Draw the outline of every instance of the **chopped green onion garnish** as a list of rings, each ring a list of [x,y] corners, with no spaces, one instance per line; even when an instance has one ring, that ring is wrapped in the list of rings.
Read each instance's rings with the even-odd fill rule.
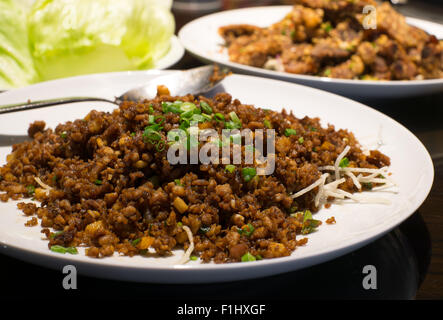
[[[322,27],[328,34],[333,28],[332,25],[328,22],[327,22],[323,24]]]
[[[65,131],[63,131],[60,135],[61,138],[66,139],[67,137],[67,132]]]
[[[241,123],[241,121],[235,112],[230,112],[229,115],[232,121],[236,122]]]
[[[133,137],[136,135],[135,131],[134,133],[133,131],[130,135]]]
[[[345,157],[340,161],[339,166],[339,167],[344,168],[349,166],[349,161],[347,157]]]
[[[102,180],[97,179],[93,182],[97,185],[101,185],[102,184]]]
[[[225,118],[223,114],[220,113],[216,113],[212,116],[214,117],[216,121],[223,122],[225,121]]]
[[[200,227],[199,232],[200,230],[200,233],[204,234],[208,232],[209,230],[210,232],[211,227]]]
[[[54,252],[65,254],[65,253],[74,254],[78,254],[78,252],[76,248],[74,247],[66,247],[68,248],[58,245],[55,245],[51,246],[50,250]]]
[[[178,227],[182,227],[183,226],[182,222],[178,222],[177,225]]]
[[[273,128],[272,127],[271,122],[269,120],[265,119],[263,122],[264,126],[269,129]]]
[[[58,231],[50,235],[50,238],[53,239],[58,236],[64,233],[64,231]]]
[[[213,118],[209,115],[205,114],[201,114],[202,117],[205,118],[206,121],[211,121],[212,119]]]
[[[226,122],[225,123],[225,128],[228,129],[240,129],[241,127],[241,123],[236,123],[232,121],[228,121]]]
[[[139,242],[140,244],[141,239],[142,238],[138,238],[134,240],[130,243],[135,247]]]
[[[305,221],[310,220],[312,219],[312,214],[310,210],[306,210],[304,213],[303,220],[303,222],[307,222]]]
[[[324,72],[324,76],[329,77],[331,74],[331,69],[326,69]]]
[[[185,119],[189,119],[194,115],[194,111],[192,110],[184,112],[180,115],[180,119],[182,120]]]
[[[143,136],[145,142],[150,142],[152,143],[161,139],[161,134],[156,130],[160,129],[155,127],[157,125],[152,125],[154,126],[146,127],[144,131]]]
[[[302,137],[301,136],[298,140],[299,143],[302,144],[304,143],[304,138]]]
[[[207,114],[212,114],[213,112],[213,111],[211,107],[208,103],[204,101],[200,101],[200,107],[202,108],[203,112],[205,112]]]
[[[308,210],[307,209],[304,213],[303,220],[303,226],[302,231],[301,229],[302,234],[308,234],[314,231],[321,223],[321,221],[313,219],[312,217],[312,213]]]
[[[184,102],[186,103],[181,104],[180,108],[182,112],[184,112],[193,111],[197,109],[196,105],[192,103],[188,102]]]
[[[158,152],[160,152],[164,150],[166,145],[166,143],[162,140],[160,140],[156,145],[156,147],[155,147]]]
[[[225,123],[225,127],[228,129],[240,129],[242,125],[242,123],[241,121],[235,112],[230,112],[229,115],[231,120]]]
[[[285,136],[296,135],[297,133],[295,129],[286,128],[284,132]]]
[[[169,112],[173,113],[178,114],[182,113],[181,106],[182,102],[181,101],[177,101],[173,103],[169,102],[163,102],[162,105],[162,109],[164,113],[168,113]]]
[[[225,170],[229,172],[229,173],[233,173],[235,171],[236,167],[237,166],[229,164],[225,166]]]
[[[199,114],[193,114],[191,118],[191,121],[201,122],[205,122],[206,120],[206,119],[203,115]]]
[[[241,257],[241,261],[244,262],[256,261],[256,257],[251,254],[248,252]]]
[[[237,230],[240,235],[244,235],[249,237],[254,231],[255,229],[252,224],[248,223],[246,226],[246,228],[242,228]]]
[[[190,260],[194,261],[198,260],[198,257],[196,256],[190,256]]]
[[[33,185],[29,185],[28,184],[27,189],[29,195],[33,195],[35,192],[35,187]]]
[[[181,186],[183,186],[181,183],[180,179],[175,179],[174,181],[176,185]]]
[[[242,175],[245,182],[249,182],[249,181],[256,176],[256,169],[252,167],[246,167],[242,169]]]
[[[372,190],[373,186],[371,182],[367,182],[369,183],[362,183],[362,184],[366,189],[371,190]]]

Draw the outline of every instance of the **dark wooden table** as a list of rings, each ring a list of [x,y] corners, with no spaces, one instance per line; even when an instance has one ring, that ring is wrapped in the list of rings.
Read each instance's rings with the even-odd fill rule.
[[[435,180],[430,195],[417,212],[391,232],[370,244],[358,250],[334,260],[303,270],[265,278],[219,284],[199,285],[163,285],[143,284],[97,279],[79,275],[77,290],[63,290],[61,283],[64,275],[59,271],[31,265],[9,257],[0,255],[0,282],[2,286],[0,296],[24,299],[39,296],[77,297],[90,298],[94,297],[168,299],[272,299],[321,298],[332,299],[343,298],[372,299],[443,299],[443,120],[443,93],[439,95],[387,101],[363,101],[400,122],[415,134],[425,145],[433,158],[435,169]],[[362,286],[362,267],[369,264],[377,267],[377,290],[365,290]],[[187,54],[174,68],[185,69],[202,64]],[[414,1],[408,8],[410,14],[416,11],[421,17],[426,11]],[[178,22],[183,23],[186,17],[177,17]],[[442,8],[436,6],[433,14]]]

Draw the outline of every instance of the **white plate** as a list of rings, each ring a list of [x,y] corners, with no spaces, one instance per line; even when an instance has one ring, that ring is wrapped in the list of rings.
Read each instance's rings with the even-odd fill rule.
[[[156,63],[153,69],[166,69],[171,67],[176,63],[183,57],[185,50],[184,48],[178,39],[174,34],[171,38],[171,43],[169,51]]]
[[[380,150],[392,158],[392,178],[401,185],[398,194],[386,192],[368,193],[369,195],[386,197],[392,201],[391,205],[370,205],[347,203],[342,205],[334,204],[330,209],[323,209],[314,216],[322,221],[334,215],[337,223],[333,225],[322,224],[318,232],[308,235],[309,241],[307,245],[296,249],[290,257],[244,263],[222,264],[200,264],[196,260],[184,265],[174,265],[184,251],[178,249],[172,257],[166,258],[121,257],[116,255],[99,260],[86,257],[81,250],[79,255],[62,255],[48,250],[47,242],[41,239],[40,227],[24,227],[27,218],[16,208],[16,202],[0,203],[0,252],[31,262],[60,270],[66,264],[75,264],[80,273],[92,276],[143,282],[182,283],[217,282],[253,278],[291,271],[317,264],[337,257],[360,247],[389,231],[410,216],[422,203],[430,190],[434,175],[432,161],[426,149],[414,135],[397,122],[377,111],[354,101],[333,94],[299,85],[270,79],[239,75],[232,75],[224,80],[223,84],[226,90],[244,103],[279,110],[283,107],[294,112],[297,117],[309,116],[322,118],[322,126],[332,122],[338,128],[350,129],[363,144],[369,145],[376,142],[380,128],[384,144]],[[27,98],[31,100],[61,96],[82,96],[95,95],[111,98],[141,84],[164,71],[109,73],[56,80],[10,91],[0,95],[0,104],[14,103]],[[115,105],[99,102],[66,105],[0,116],[0,134],[26,134],[28,123],[42,118],[51,128],[63,121],[84,117],[91,108],[111,111]],[[0,151],[0,164],[4,164],[6,155],[11,151],[11,147],[2,147]]]
[[[171,67],[179,61],[183,57],[185,50],[184,48],[178,39],[174,34],[171,38],[170,42],[170,48],[168,52],[159,60],[157,61],[155,65],[151,70],[154,69],[160,70],[162,69],[166,69]],[[0,92],[5,91],[10,89],[2,89],[0,86]]]
[[[211,14],[192,21],[183,27],[179,33],[179,38],[186,49],[193,55],[205,62],[214,62],[228,67],[238,72],[283,80],[302,84],[355,98],[370,98],[401,97],[443,92],[443,79],[400,81],[375,81],[335,79],[325,77],[302,75],[280,72],[244,65],[230,61],[226,50],[221,45],[225,42],[218,33],[218,28],[225,25],[242,23],[266,27],[280,20],[291,10],[291,6],[271,6],[267,7],[260,7],[240,9]],[[423,29],[432,34],[436,35],[439,39],[443,38],[443,25],[418,19],[408,18],[409,23]]]

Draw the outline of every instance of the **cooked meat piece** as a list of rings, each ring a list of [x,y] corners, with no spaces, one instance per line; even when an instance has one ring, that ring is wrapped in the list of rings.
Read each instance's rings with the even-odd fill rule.
[[[315,44],[312,50],[312,56],[318,60],[329,59],[343,59],[349,57],[351,53],[344,48],[340,47],[341,43],[331,38],[325,39],[318,39]]]
[[[290,46],[291,42],[289,38],[278,34],[270,34],[264,37],[246,36],[242,36],[233,41],[228,50],[229,56],[232,61],[248,65],[259,67],[263,67],[269,56],[274,56],[280,54],[286,46]]]
[[[397,80],[410,80],[414,79],[418,71],[414,63],[410,61],[404,60],[398,60],[394,61],[390,68],[392,72],[393,78]]]
[[[376,56],[373,63],[371,65],[373,72],[375,78],[381,80],[391,80],[392,78],[391,72],[384,58],[380,57],[381,56]]]
[[[328,11],[338,12],[361,13],[364,6],[369,5],[376,5],[376,2],[372,0],[355,0],[351,1],[347,0],[295,0],[294,2],[308,7],[327,10]]]
[[[357,55],[353,55],[350,59],[342,63],[337,66],[329,68],[330,70],[330,75],[335,78],[350,79],[352,79],[359,76],[360,75],[364,72],[364,64],[361,58]]]
[[[224,39],[225,40],[227,45],[229,45],[237,38],[241,36],[249,36],[255,33],[259,33],[262,29],[256,26],[244,24],[237,24],[239,25],[234,25],[224,26],[219,29],[219,33]]]
[[[388,2],[384,2],[377,7],[377,30],[385,33],[400,44],[406,47],[411,47],[416,46],[427,41],[429,36],[426,32],[422,30],[407,24],[404,16],[395,11],[392,7]]]
[[[328,35],[338,42],[340,47],[348,50],[349,51],[355,51],[355,50],[362,40],[363,36],[363,32],[356,27],[352,25],[351,21],[345,21],[339,23]]]
[[[429,41],[425,44],[421,52],[421,60],[420,69],[422,74],[427,78],[443,78],[443,41],[438,41],[435,37],[431,37]]]
[[[283,53],[281,57],[282,63],[286,72],[300,74],[316,74],[318,71],[318,63],[312,56],[312,45],[306,44],[298,44],[290,47],[283,51]]]
[[[295,5],[290,13],[287,14],[284,19],[270,26],[269,31],[288,36],[295,42],[302,42],[308,40],[314,33],[317,28],[321,25],[323,17],[323,10],[316,10],[309,8],[297,5]]]
[[[370,65],[373,64],[377,54],[377,52],[373,44],[369,42],[365,41],[360,44],[357,49],[357,53],[366,65]]]
[[[37,132],[42,132],[44,129],[46,125],[44,121],[34,121],[30,126],[28,130],[28,136],[31,138],[33,138]]]

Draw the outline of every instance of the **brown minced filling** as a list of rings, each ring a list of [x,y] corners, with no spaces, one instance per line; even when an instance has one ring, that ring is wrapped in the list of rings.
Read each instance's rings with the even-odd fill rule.
[[[164,87],[155,99],[138,103],[125,101],[111,113],[92,111],[84,118],[58,125],[55,130],[45,128],[45,122],[36,121],[28,128],[32,141],[14,145],[5,165],[0,170],[0,199],[4,201],[33,197],[41,203],[19,203],[18,207],[28,216],[33,216],[27,225],[37,225],[36,215],[49,241],[49,247],[56,245],[67,247],[85,246],[87,256],[96,257],[112,256],[115,252],[124,255],[169,255],[173,249],[190,247],[189,239],[183,227],[188,225],[193,235],[195,248],[193,253],[205,262],[213,261],[217,263],[241,261],[246,254],[258,258],[273,258],[286,256],[308,240],[301,235],[304,227],[303,216],[291,214],[297,211],[310,210],[314,212],[318,210],[314,205],[315,189],[294,200],[290,195],[310,185],[321,176],[318,166],[332,165],[347,144],[352,148],[347,156],[350,166],[377,168],[389,165],[389,158],[377,151],[364,155],[353,134],[345,130],[335,130],[332,125],[322,129],[318,118],[296,118],[292,113],[271,111],[243,104],[226,93],[219,94],[213,99],[191,96],[171,97]],[[239,164],[231,172],[222,164],[171,165],[166,158],[168,146],[146,141],[143,130],[152,123],[153,116],[161,123],[160,140],[166,141],[167,131],[179,127],[181,115],[163,111],[162,102],[179,100],[193,103],[199,108],[202,100],[211,107],[210,120],[199,123],[200,128],[213,128],[221,131],[226,123],[212,116],[220,112],[227,122],[233,111],[241,121],[241,128],[260,129],[272,128],[276,130],[275,157],[275,170],[272,175],[255,177],[246,182],[241,170],[247,165]],[[352,192],[356,191],[351,179],[347,179],[339,188]],[[287,129],[295,130],[296,134],[286,135]],[[44,185],[37,183],[35,178],[39,179]]]

